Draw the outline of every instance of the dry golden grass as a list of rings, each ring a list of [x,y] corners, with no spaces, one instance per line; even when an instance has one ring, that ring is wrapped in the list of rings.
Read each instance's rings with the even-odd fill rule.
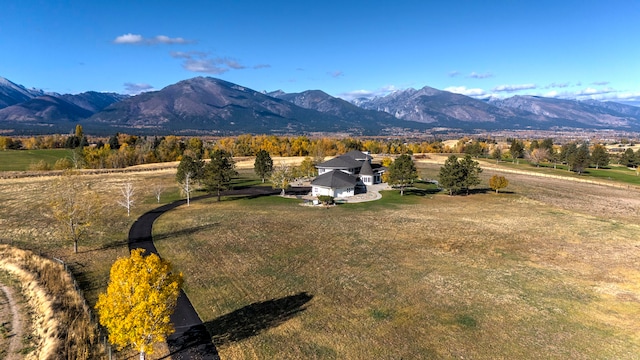
[[[86,238],[80,241],[78,254],[73,254],[73,244],[64,240],[58,230],[58,225],[50,214],[49,204],[57,177],[0,179],[0,242],[7,243],[19,248],[28,249],[49,258],[53,257],[63,259],[69,266],[78,280],[91,307],[95,304],[98,294],[106,289],[110,266],[118,257],[128,255],[127,236],[131,223],[141,214],[157,206],[153,192],[153,187],[159,184],[165,187],[161,202],[165,203],[177,197],[177,191],[174,179],[175,170],[160,170],[137,173],[122,173],[83,175],[79,180],[85,182],[97,195],[98,201],[95,218],[90,232]],[[120,194],[120,185],[128,181],[133,182],[136,192],[136,200],[130,219],[126,215],[126,209],[118,206],[116,201]],[[161,344],[157,353],[158,358],[167,354],[166,346]]]
[[[104,353],[99,345],[98,340],[97,326],[91,320],[83,299],[74,286],[73,281],[60,264],[38,256],[30,252],[4,245],[0,245],[0,269],[9,273],[19,281],[22,293],[27,302],[30,313],[30,319],[32,335],[24,338],[31,339],[23,349],[33,346],[33,351],[25,351],[25,358],[32,359],[57,359],[61,358],[86,359],[92,359],[103,357]]]
[[[396,359],[401,358],[532,358],[547,359],[636,358],[640,351],[640,289],[638,285],[640,256],[640,227],[635,223],[640,206],[638,191],[520,176],[509,176],[511,193],[496,195],[491,193],[462,197],[445,196],[408,197],[399,202],[383,202],[323,209],[300,207],[297,203],[263,199],[195,203],[162,216],[155,227],[160,253],[174,262],[185,275],[187,293],[212,333],[223,359],[302,358]],[[262,305],[266,301],[281,304],[293,294],[308,293],[313,299],[290,310],[303,310],[290,317]],[[275,312],[271,318],[243,319],[241,314],[250,314],[256,309]],[[437,173],[437,167],[422,166],[423,175]]]
[[[640,350],[639,228],[637,222],[640,192],[508,173],[508,193],[452,197],[437,195],[323,209],[301,207],[294,201],[277,198],[195,203],[162,216],[155,229],[161,254],[172,261],[186,276],[186,290],[204,321],[208,322],[223,359],[264,358],[491,358],[636,358]],[[90,237],[80,243],[80,252],[73,255],[72,244],[60,240],[46,207],[54,178],[0,179],[0,240],[47,255],[62,258],[72,267],[91,305],[107,285],[109,267],[117,257],[127,255],[126,238],[132,220],[156,205],[150,189],[156,184],[165,184],[169,198],[177,198],[173,169],[152,170],[139,173],[122,173],[82,176],[103,200],[105,208]],[[114,202],[123,181],[132,181],[140,193],[131,217]],[[422,177],[437,178],[438,165],[427,163],[445,160],[432,156],[419,164]],[[305,291],[310,296],[303,301],[289,301]],[[250,159],[238,168],[252,168]]]

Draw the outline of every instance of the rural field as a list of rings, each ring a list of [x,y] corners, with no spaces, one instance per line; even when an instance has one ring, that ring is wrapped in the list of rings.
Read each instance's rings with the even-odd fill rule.
[[[396,191],[384,192],[382,201],[326,207],[302,207],[300,200],[274,197],[206,199],[179,208],[160,217],[153,230],[159,253],[185,274],[185,290],[211,334],[222,359],[366,359],[435,358],[510,359],[636,359],[640,356],[640,192],[636,187],[621,188],[503,172],[511,183],[503,194],[481,191],[469,196],[448,196],[425,184],[401,198]],[[0,225],[2,242],[63,259],[74,271],[91,305],[106,287],[109,268],[116,257],[127,255],[126,236],[134,218],[158,205],[150,188],[159,183],[165,187],[161,204],[179,198],[173,169],[134,173],[89,175],[81,177],[94,189],[103,205],[90,237],[79,244],[79,253],[74,255],[72,245],[57,236],[47,206],[55,178],[0,179]],[[129,180],[140,191],[131,218],[115,202],[120,184]],[[422,178],[437,178],[439,164],[418,162]],[[483,186],[493,173],[487,169],[483,174]]]

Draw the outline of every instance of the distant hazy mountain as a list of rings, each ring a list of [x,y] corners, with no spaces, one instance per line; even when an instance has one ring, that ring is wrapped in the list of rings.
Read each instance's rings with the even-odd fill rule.
[[[608,101],[604,102],[599,101],[595,100],[584,100],[583,103],[594,106],[603,107],[607,109],[611,110],[617,113],[631,116],[636,118],[640,117],[640,107],[621,103]]]
[[[493,100],[489,103],[500,108],[518,111],[525,115],[530,124],[546,128],[556,126],[564,126],[584,128],[607,128],[626,129],[638,131],[640,127],[640,113],[625,105],[605,102],[591,101],[586,102],[573,100],[527,96],[516,96],[502,100]]]
[[[33,123],[39,123],[54,124],[58,122],[71,121],[80,121],[92,115],[92,112],[59,98],[49,95],[45,95],[31,99],[19,104],[10,106],[0,110],[0,119],[4,122]]]
[[[485,102],[462,95],[439,90],[429,87],[424,87],[419,90],[411,89],[396,91],[388,95],[371,99],[358,99],[353,102],[362,108],[386,112],[400,119],[430,124],[436,126],[473,128],[474,127],[483,128],[487,127],[496,128],[507,126],[510,119],[516,116],[511,110],[499,108]]]
[[[119,128],[148,129],[189,132],[208,131],[215,131],[223,133],[284,133],[327,132],[378,133],[385,127],[394,126],[395,123],[405,124],[392,117],[380,117],[389,121],[378,121],[372,117],[356,117],[340,111],[322,112],[299,106],[294,103],[235,84],[218,79],[207,77],[199,77],[178,82],[159,91],[144,93],[113,104],[91,117],[88,121]],[[325,99],[326,104],[334,104],[339,108],[345,104],[339,99]],[[361,109],[352,109],[354,113],[365,114]]]
[[[0,76],[0,109],[27,101],[35,97],[40,96],[45,94],[42,90],[28,89],[20,85],[14,83]]]
[[[640,131],[640,107],[592,100],[584,101],[526,96],[521,96],[483,101],[462,95],[427,87],[397,91],[382,97],[356,99],[350,103],[317,90],[288,94],[281,91],[263,93],[232,83],[209,77],[199,77],[178,82],[159,91],[149,92],[132,97],[113,93],[88,92],[77,95],[46,93],[41,90],[29,89],[0,77],[0,129],[9,129],[19,133],[67,132],[72,130],[75,124],[82,124],[86,130],[95,133],[131,132],[164,134],[169,133],[195,134],[202,133],[234,134],[253,133],[299,134],[313,132],[339,132],[357,135],[393,134],[399,131],[438,128],[470,130],[479,129],[551,129],[563,127]]]
[[[356,121],[374,124],[378,124],[383,127],[392,125],[401,126],[410,126],[413,124],[399,123],[397,118],[388,113],[364,109],[342,99],[331,96],[320,90],[310,90],[299,93],[287,93],[280,90],[266,94],[266,95],[285,100],[303,108],[315,110],[326,114],[330,114],[345,119],[352,119]]]
[[[67,94],[59,96],[62,99],[76,105],[93,113],[99,112],[108,106],[112,104],[125,99],[130,96],[114,93],[106,93],[91,91],[73,95]]]

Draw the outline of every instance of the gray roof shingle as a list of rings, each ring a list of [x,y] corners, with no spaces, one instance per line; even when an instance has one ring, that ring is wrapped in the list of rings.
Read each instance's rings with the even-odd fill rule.
[[[357,177],[351,175],[339,170],[334,170],[336,171],[331,171],[318,176],[311,183],[311,185],[333,188],[346,188],[355,187],[357,181]]]

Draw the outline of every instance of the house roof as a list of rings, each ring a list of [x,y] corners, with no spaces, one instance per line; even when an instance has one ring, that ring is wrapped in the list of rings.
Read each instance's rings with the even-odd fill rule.
[[[373,170],[370,163],[368,161],[364,161],[360,170],[359,174],[362,175],[369,176],[373,176]]]
[[[371,156],[360,151],[356,150],[352,150],[340,156],[344,156],[352,158],[352,159],[360,161],[371,160],[372,158]]]
[[[312,186],[318,186],[332,188],[344,188],[355,187],[357,181],[357,177],[353,176],[342,171],[331,171],[318,176],[311,183]]]
[[[356,168],[360,168],[362,166],[362,162],[354,159],[348,156],[342,155],[317,165],[318,168],[346,169]]]

